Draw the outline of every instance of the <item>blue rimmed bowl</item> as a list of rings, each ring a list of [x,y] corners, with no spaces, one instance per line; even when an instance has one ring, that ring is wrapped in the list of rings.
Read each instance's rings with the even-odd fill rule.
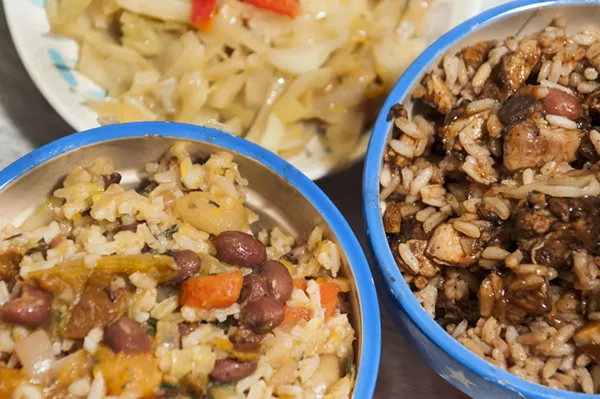
[[[277,225],[298,238],[306,238],[315,225],[323,226],[326,235],[341,247],[344,260],[343,273],[351,279],[353,288],[351,321],[357,333],[356,356],[358,373],[353,397],[357,399],[369,398],[373,396],[379,366],[381,343],[380,316],[375,288],[369,267],[359,243],[347,222],[329,199],[313,182],[287,162],[270,152],[245,140],[218,131],[191,125],[160,122],[146,122],[107,126],[71,135],[44,146],[21,158],[0,172],[0,227],[9,222],[18,223],[44,202],[59,180],[67,175],[76,166],[100,157],[109,158],[122,177],[121,185],[136,186],[143,180],[146,163],[156,161],[176,140],[190,142],[188,149],[193,156],[200,157],[221,150],[232,153],[244,177],[249,180],[247,203],[252,210],[260,215],[261,225],[267,228]]]
[[[566,20],[567,28],[579,30],[588,26],[600,27],[600,0],[570,0],[554,1],[516,0],[487,11],[460,25],[442,37],[427,49],[407,70],[395,86],[384,105],[376,123],[367,154],[363,182],[364,208],[369,238],[377,263],[376,279],[385,308],[402,334],[436,372],[461,391],[473,398],[497,399],[514,398],[567,398],[600,397],[600,395],[589,395],[557,390],[528,382],[498,368],[475,355],[455,340],[425,312],[405,282],[395,262],[384,231],[380,208],[379,179],[384,151],[391,136],[392,123],[386,120],[389,109],[395,104],[400,103],[411,109],[410,93],[413,86],[420,81],[425,72],[437,65],[444,54],[449,51],[453,52],[480,41],[502,38],[512,35],[519,37],[538,31],[549,24],[554,17],[560,16]]]

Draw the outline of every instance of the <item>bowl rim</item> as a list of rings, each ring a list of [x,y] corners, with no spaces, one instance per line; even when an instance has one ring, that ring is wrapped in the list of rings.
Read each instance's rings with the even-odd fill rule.
[[[459,25],[441,37],[424,51],[407,69],[393,88],[386,100],[375,123],[366,156],[363,180],[363,204],[369,242],[374,253],[377,267],[381,273],[395,306],[403,310],[420,331],[435,345],[472,373],[504,389],[525,397],[538,398],[589,398],[595,395],[558,390],[529,382],[502,370],[474,354],[449,335],[437,322],[426,313],[402,277],[391,252],[384,230],[380,210],[379,190],[380,190],[379,178],[383,155],[387,142],[389,128],[392,122],[387,121],[388,110],[395,104],[404,101],[412,88],[427,68],[449,49],[467,36],[491,24],[514,15],[540,8],[574,5],[600,5],[600,0],[514,0],[484,12]],[[467,381],[463,383],[468,393],[471,384]]]
[[[366,258],[356,237],[346,220],[332,202],[315,183],[286,161],[271,152],[245,140],[216,130],[193,125],[169,122],[136,122],[100,127],[66,136],[41,147],[20,158],[0,171],[0,191],[10,188],[10,184],[33,169],[55,158],[83,147],[123,139],[158,136],[167,138],[171,137],[194,141],[205,142],[242,155],[260,163],[290,183],[317,209],[336,236],[345,253],[354,273],[362,312],[362,346],[360,362],[353,394],[353,398],[371,398],[374,392],[379,366],[381,346],[381,325],[379,307],[373,278]]]

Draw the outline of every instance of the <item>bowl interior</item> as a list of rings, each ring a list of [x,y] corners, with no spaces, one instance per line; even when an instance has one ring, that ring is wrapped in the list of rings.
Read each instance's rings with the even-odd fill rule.
[[[387,121],[387,113],[394,104],[402,103],[411,115],[413,110],[413,102],[410,98],[412,87],[419,82],[425,73],[437,66],[446,52],[456,52],[479,41],[503,38],[512,35],[519,38],[543,29],[557,16],[566,19],[568,33],[578,32],[590,27],[598,28],[600,24],[600,8],[598,0],[578,0],[547,1],[525,0],[517,0],[488,11],[460,25],[442,37],[426,50],[408,69],[395,86],[382,109],[374,129],[367,155],[363,186],[365,213],[371,244],[386,283],[393,294],[396,306],[400,306],[426,335],[440,347],[473,372],[496,384],[511,390],[524,393],[527,397],[544,398],[556,397],[558,391],[562,397],[580,397],[588,395],[555,390],[528,382],[495,367],[473,354],[448,335],[423,309],[402,277],[388,245],[381,218],[384,208],[379,198],[379,179],[384,152],[392,132],[392,122]]]
[[[226,151],[233,154],[242,174],[249,182],[247,200],[248,206],[260,216],[258,226],[268,228],[278,226],[300,240],[305,240],[315,226],[320,225],[328,237],[344,248],[337,235],[348,235],[349,226],[325,220],[316,205],[319,201],[309,200],[300,190],[301,184],[294,184],[265,165],[275,156],[251,144],[252,156],[231,150],[231,146],[215,143],[229,140],[248,148],[247,142],[222,133],[193,126],[159,123],[139,123],[106,127],[70,136],[40,149],[18,161],[0,173],[0,207],[3,211],[0,215],[0,226],[10,223],[19,224],[29,216],[53,192],[72,169],[101,157],[109,158],[122,177],[122,184],[135,189],[146,179],[145,163],[157,161],[174,142],[183,140],[190,143],[188,150],[194,159],[202,159],[217,151]],[[358,371],[365,352],[363,330],[378,331],[364,325],[364,305],[370,309],[376,303],[374,288],[359,288],[353,266],[362,274],[368,271],[366,260],[347,255],[343,249],[343,274],[351,279],[353,292],[351,322],[357,333],[357,340],[355,346]],[[188,129],[197,140],[187,137],[142,133],[161,131],[178,131],[184,131]],[[139,136],[107,139],[102,133],[112,131],[117,135],[128,136],[118,132],[128,129]],[[21,174],[14,174],[15,165],[20,163],[26,168],[37,165]],[[285,164],[283,172],[295,171],[289,164]],[[50,159],[40,163],[36,154]],[[62,153],[53,153],[58,147],[67,151]],[[380,340],[379,336],[369,336],[371,340]],[[368,299],[367,304],[363,304],[363,297]],[[302,176],[308,184],[316,186]],[[370,353],[367,358],[375,359]],[[373,372],[367,369],[363,374]],[[349,262],[351,257],[356,264]],[[378,354],[375,369],[378,363]]]

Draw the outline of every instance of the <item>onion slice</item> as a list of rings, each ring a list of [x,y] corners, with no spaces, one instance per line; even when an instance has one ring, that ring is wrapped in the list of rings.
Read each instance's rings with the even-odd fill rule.
[[[51,372],[54,359],[52,348],[52,343],[47,333],[43,330],[37,330],[24,338],[16,342],[14,350],[16,355],[19,360],[26,375],[30,378],[32,383],[47,383],[51,376]]]
[[[543,181],[539,181],[518,187],[496,187],[492,189],[497,193],[501,193],[506,198],[524,199],[532,192],[538,192],[557,197],[572,198],[576,198],[588,196],[596,196],[600,195],[600,184],[594,174],[573,177],[569,176],[564,176],[553,178]]]

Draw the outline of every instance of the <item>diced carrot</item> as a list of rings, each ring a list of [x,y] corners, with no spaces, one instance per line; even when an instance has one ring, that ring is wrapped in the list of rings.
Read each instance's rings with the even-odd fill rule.
[[[0,397],[4,398],[8,398],[12,397],[14,391],[22,382],[27,381],[21,370],[8,368],[0,366]]]
[[[330,280],[326,280],[319,284],[321,300],[321,306],[325,309],[325,313],[326,317],[330,317],[335,315],[336,308],[338,300],[338,296],[339,290],[335,282]]]
[[[293,287],[301,290],[306,291],[308,282],[307,281],[306,279],[294,279],[293,282]]]
[[[222,274],[205,276],[194,277],[187,280],[182,284],[179,300],[181,305],[199,308],[224,308],[230,306],[238,300],[242,288],[243,280],[243,276],[241,271],[236,271]]]
[[[244,2],[266,10],[293,18],[297,17],[300,11],[300,0],[241,0]]]
[[[297,324],[303,319],[309,321],[312,315],[312,313],[310,309],[302,307],[298,308],[291,308],[286,305],[285,304],[284,320],[281,326],[284,327],[292,327]]]
[[[192,5],[190,18],[190,22],[200,29],[204,31],[209,31],[212,26],[212,22],[216,8],[216,0],[192,0]]]

